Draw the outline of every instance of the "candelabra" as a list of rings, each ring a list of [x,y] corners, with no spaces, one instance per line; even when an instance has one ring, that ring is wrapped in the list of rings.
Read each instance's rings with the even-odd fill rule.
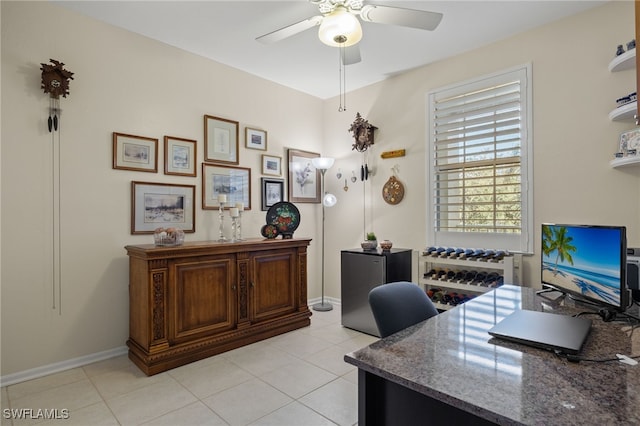
[[[238,224],[238,217],[232,216],[231,217],[231,242],[236,242],[240,240],[237,238]]]
[[[219,237],[218,241],[221,242],[226,242],[227,240],[224,236],[223,230],[224,218],[224,201],[219,201]]]
[[[236,230],[237,236],[236,234],[236,239],[237,241],[241,241],[244,239],[242,238],[241,223],[242,211],[239,211],[237,219]]]
[[[233,242],[239,241],[241,240],[240,229],[240,224],[239,220],[240,216],[240,203],[235,205],[237,206],[229,208],[232,224],[231,223],[232,230],[232,236],[231,238]]]

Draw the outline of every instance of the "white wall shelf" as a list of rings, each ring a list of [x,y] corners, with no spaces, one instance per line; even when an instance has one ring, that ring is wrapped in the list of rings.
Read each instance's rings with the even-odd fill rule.
[[[634,48],[612,59],[608,67],[610,72],[617,72],[636,68],[636,49]],[[637,112],[637,101],[635,101],[617,108],[609,113],[609,117],[611,121],[633,121]],[[616,158],[610,161],[610,166],[613,168],[620,168],[640,165],[640,155],[634,156],[620,158]]]
[[[635,68],[636,62],[635,63],[636,55],[636,48],[629,50],[624,53],[620,55],[615,57],[609,64],[609,72],[616,72],[630,69]]]
[[[635,155],[637,156],[633,156],[618,158],[616,158],[610,161],[610,166],[613,168],[619,168],[633,166],[640,166],[640,155]]]
[[[609,117],[611,121],[622,121],[633,120],[635,115],[637,111],[637,102],[634,101],[619,107],[618,107],[609,113]]]

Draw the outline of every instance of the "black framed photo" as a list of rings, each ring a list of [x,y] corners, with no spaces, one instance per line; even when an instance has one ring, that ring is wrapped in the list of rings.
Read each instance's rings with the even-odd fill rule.
[[[285,194],[284,179],[272,178],[261,178],[261,189],[262,187],[261,196],[262,201],[261,210],[266,212],[270,207],[279,202],[284,201]]]

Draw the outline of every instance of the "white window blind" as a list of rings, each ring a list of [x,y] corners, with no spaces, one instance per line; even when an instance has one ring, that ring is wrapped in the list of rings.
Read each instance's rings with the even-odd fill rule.
[[[528,138],[530,89],[528,82],[531,67],[525,66],[520,68],[429,93],[429,121],[428,214],[429,244],[449,246],[500,248],[521,252],[530,252],[531,228],[529,219],[531,206],[529,153],[530,145]]]

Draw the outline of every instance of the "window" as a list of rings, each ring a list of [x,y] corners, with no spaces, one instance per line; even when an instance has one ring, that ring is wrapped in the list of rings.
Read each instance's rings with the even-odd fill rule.
[[[442,246],[492,248],[531,253],[533,249],[532,221],[532,159],[530,135],[531,65],[526,66],[433,91],[428,96],[429,142],[427,168],[427,224],[429,244]]]

